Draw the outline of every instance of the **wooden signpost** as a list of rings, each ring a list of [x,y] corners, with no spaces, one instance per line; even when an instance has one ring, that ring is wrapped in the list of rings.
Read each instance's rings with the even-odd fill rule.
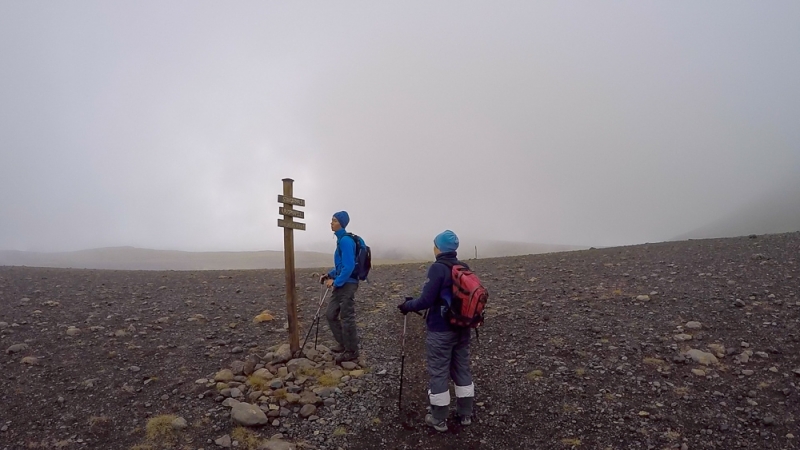
[[[278,226],[284,228],[285,282],[286,286],[287,312],[290,340],[290,350],[293,355],[299,350],[299,328],[296,303],[296,284],[294,254],[293,230],[306,230],[306,224],[298,222],[294,222],[294,218],[304,218],[304,212],[293,209],[293,206],[305,207],[305,200],[293,197],[293,180],[288,177],[283,180],[283,195],[278,195],[278,202],[283,204],[278,213],[284,215],[283,219],[278,219]]]

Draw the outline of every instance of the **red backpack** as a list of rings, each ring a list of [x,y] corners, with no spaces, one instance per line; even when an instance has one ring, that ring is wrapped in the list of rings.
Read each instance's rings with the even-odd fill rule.
[[[482,327],[484,320],[484,309],[489,296],[488,290],[482,285],[477,275],[466,267],[460,264],[443,261],[438,261],[450,268],[453,281],[452,294],[452,300],[445,317],[451,325],[460,327],[477,328]]]

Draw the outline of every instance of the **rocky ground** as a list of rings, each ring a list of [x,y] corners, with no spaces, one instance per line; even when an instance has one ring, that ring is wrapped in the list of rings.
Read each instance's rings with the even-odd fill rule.
[[[472,426],[463,428],[450,421],[450,431],[439,434],[422,424],[425,412],[424,325],[420,317],[409,314],[402,410],[397,410],[403,316],[393,307],[403,296],[419,292],[427,265],[379,266],[356,295],[363,357],[356,365],[335,366],[325,346],[332,342],[323,318],[318,349],[293,360],[280,345],[287,342],[283,271],[167,272],[78,270],[0,267],[0,449],[54,448],[129,449],[305,448],[314,449],[736,449],[800,449],[800,270],[800,233],[667,243],[518,257],[469,261],[491,292],[486,324],[472,350],[478,409]],[[299,270],[298,283],[303,335],[313,318],[321,291],[311,270]]]

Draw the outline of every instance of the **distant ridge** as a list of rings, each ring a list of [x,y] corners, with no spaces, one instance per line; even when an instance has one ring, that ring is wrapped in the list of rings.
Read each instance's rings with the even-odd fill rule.
[[[42,252],[0,251],[0,265],[71,268],[123,270],[215,270],[280,269],[284,267],[283,251],[215,252],[194,252],[146,249],[131,247],[106,247],[102,248],[67,252],[46,253]],[[326,267],[333,265],[332,254],[313,252],[295,252],[295,265],[299,268]]]
[[[119,270],[236,270],[259,269],[284,269],[283,251],[199,252],[148,249],[126,246],[119,246],[64,252],[36,252],[0,250],[0,265],[38,267]],[[486,258],[579,250],[589,248],[585,246],[554,245],[464,238],[458,256],[465,260],[474,258],[476,245],[479,258]],[[429,261],[433,260],[432,249],[387,247],[379,243],[371,244],[373,252],[373,265]],[[296,268],[327,268],[333,265],[333,245],[326,245],[331,251],[295,251],[295,264]]]
[[[673,238],[674,241],[692,239],[732,237],[743,236],[754,234],[776,234],[800,231],[800,176],[789,180],[780,188],[766,194],[722,218]]]

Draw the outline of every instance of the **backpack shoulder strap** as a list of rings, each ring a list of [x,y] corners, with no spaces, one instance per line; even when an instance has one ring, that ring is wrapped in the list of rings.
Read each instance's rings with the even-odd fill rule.
[[[353,233],[348,232],[347,235],[351,237],[353,239],[355,246],[355,251],[357,254],[361,246],[361,243],[360,245],[361,240],[359,236]]]

